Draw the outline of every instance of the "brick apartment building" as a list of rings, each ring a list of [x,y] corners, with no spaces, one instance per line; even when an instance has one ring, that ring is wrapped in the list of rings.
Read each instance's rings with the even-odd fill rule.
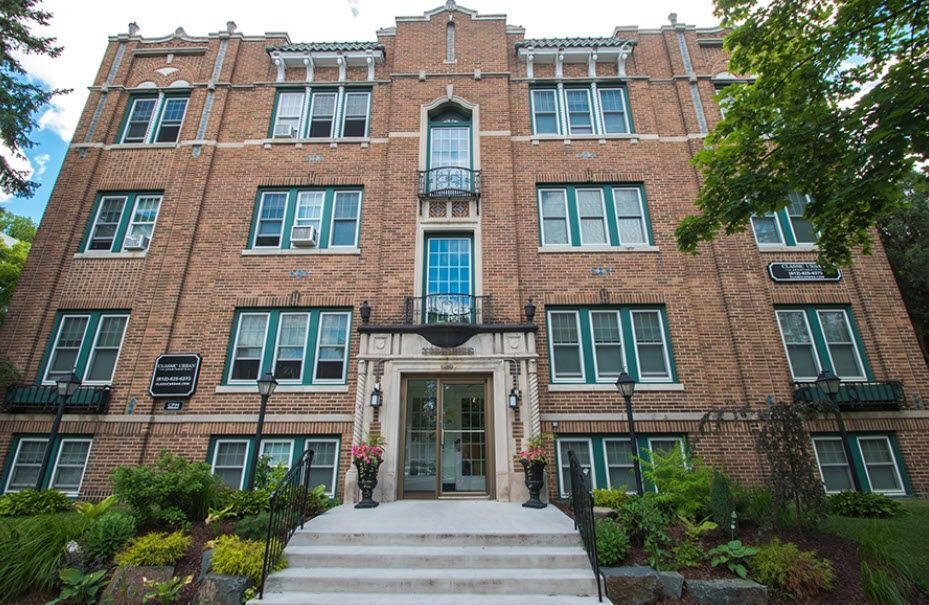
[[[808,383],[827,368],[846,380],[840,395],[853,448],[847,462],[831,415],[811,422],[816,456],[827,490],[849,488],[854,472],[866,490],[929,496],[929,374],[881,246],[833,278],[816,273],[815,235],[802,215],[806,197],[798,193],[778,215],[757,217],[748,232],[720,238],[691,257],[676,250],[673,229],[692,212],[701,179],[689,162],[721,114],[714,92],[737,79],[728,73],[720,30],[674,24],[656,29],[620,26],[596,38],[528,39],[502,15],[481,15],[450,2],[420,16],[399,18],[370,42],[292,43],[287,34],[243,35],[233,25],[207,36],[142,37],[136,27],[110,39],[2,332],[2,349],[30,384],[8,388],[0,426],[5,491],[35,485],[57,402],[55,378],[74,370],[83,384],[69,400],[47,473],[39,483],[87,498],[108,492],[108,474],[118,465],[151,462],[162,448],[211,463],[216,473],[234,487],[247,482],[251,447],[285,465],[313,447],[315,479],[333,493],[355,497],[349,447],[371,431],[381,431],[388,443],[378,494],[381,499],[465,495],[524,500],[523,474],[512,459],[526,437],[544,430],[557,434],[551,492],[564,492],[568,448],[591,466],[596,487],[632,485],[631,443],[615,381],[623,369],[637,381],[634,403],[640,450],[684,447],[751,481],[763,475],[748,422],[729,422],[717,433],[700,436],[698,422],[707,409],[817,396]],[[260,445],[253,442],[259,403],[256,379],[267,371],[277,376]],[[194,393],[186,396],[182,366],[154,368],[164,354],[185,354],[198,372]]]

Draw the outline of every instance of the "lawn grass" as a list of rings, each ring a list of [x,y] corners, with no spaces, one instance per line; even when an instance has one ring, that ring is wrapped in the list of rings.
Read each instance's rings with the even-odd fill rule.
[[[896,517],[883,519],[868,519],[830,516],[825,523],[824,530],[856,541],[861,545],[862,573],[867,594],[875,603],[905,603],[914,583],[925,593],[929,593],[929,500],[903,501],[904,513]]]

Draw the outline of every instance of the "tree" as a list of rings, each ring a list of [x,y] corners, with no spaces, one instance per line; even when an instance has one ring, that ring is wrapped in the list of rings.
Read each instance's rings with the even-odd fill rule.
[[[26,73],[21,64],[14,54],[45,54],[53,58],[58,56],[63,48],[55,45],[55,38],[36,36],[31,33],[31,27],[38,25],[48,25],[51,14],[37,8],[38,0],[5,0],[0,3],[0,145],[5,146],[15,155],[22,157],[24,149],[31,148],[34,144],[28,135],[37,124],[36,113],[55,96],[69,91],[63,90],[47,90],[28,81]],[[27,172],[13,168],[6,159],[0,154],[0,188],[5,194],[26,197],[33,195],[38,183],[29,180]]]
[[[726,116],[707,137],[705,146],[693,160],[705,178],[696,203],[700,214],[683,219],[676,232],[679,249],[695,253],[700,242],[713,240],[721,229],[729,234],[745,230],[751,217],[786,207],[788,192],[806,192],[813,198],[805,213],[819,233],[820,262],[827,266],[849,265],[853,248],[869,253],[875,223],[901,204],[901,184],[917,164],[929,157],[929,3],[923,0],[716,0],[716,14],[731,31],[724,41],[730,55],[729,72],[749,75],[751,82],[729,85],[719,95],[727,107]]]
[[[22,242],[26,242],[31,244],[34,239],[37,229],[37,225],[31,218],[14,214],[1,208],[0,209],[0,232],[4,232],[11,237]]]
[[[30,218],[16,215],[0,208],[0,232],[14,238],[13,243],[5,242],[0,237],[0,325],[4,320],[10,300],[14,291],[25,262],[37,229],[36,224]]]
[[[890,265],[893,270],[905,304],[912,320],[924,356],[929,360],[929,206],[929,177],[914,171],[903,185],[905,204],[880,221],[879,230]]]

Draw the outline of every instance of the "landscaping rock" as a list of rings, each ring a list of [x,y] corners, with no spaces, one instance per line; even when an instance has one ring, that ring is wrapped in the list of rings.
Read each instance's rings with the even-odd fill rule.
[[[659,571],[658,574],[661,584],[663,597],[670,599],[680,599],[683,591],[684,579],[680,573],[671,571]]]
[[[212,562],[213,554],[213,549],[208,549],[203,552],[201,560],[200,571],[196,582],[202,582],[210,571]]]
[[[654,605],[662,596],[662,585],[658,572],[648,566],[632,566],[601,568],[601,573],[605,576],[606,594],[615,605]]]
[[[144,596],[150,590],[144,586],[143,579],[161,582],[169,580],[173,576],[174,566],[124,566],[117,568],[114,572],[111,580],[104,591],[101,600],[101,605],[142,605]]]
[[[614,518],[616,515],[616,511],[610,507],[594,506],[593,508],[593,512],[595,520],[606,518]]]
[[[688,594],[693,597],[696,602],[702,605],[765,605],[768,601],[767,587],[749,580],[737,579],[720,579],[716,580],[686,580],[686,586]]]
[[[194,601],[194,605],[241,605],[244,601],[244,593],[253,583],[249,578],[209,573],[201,583]]]

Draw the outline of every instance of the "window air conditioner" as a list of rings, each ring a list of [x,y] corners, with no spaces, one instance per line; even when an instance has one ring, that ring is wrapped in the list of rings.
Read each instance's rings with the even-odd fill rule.
[[[274,138],[296,138],[297,134],[297,128],[292,125],[284,123],[275,125],[273,135]]]
[[[128,251],[144,251],[149,247],[150,239],[148,235],[127,236],[124,241],[124,249]]]
[[[295,247],[313,247],[317,246],[319,236],[318,229],[313,226],[293,226],[291,234],[291,244]]]

